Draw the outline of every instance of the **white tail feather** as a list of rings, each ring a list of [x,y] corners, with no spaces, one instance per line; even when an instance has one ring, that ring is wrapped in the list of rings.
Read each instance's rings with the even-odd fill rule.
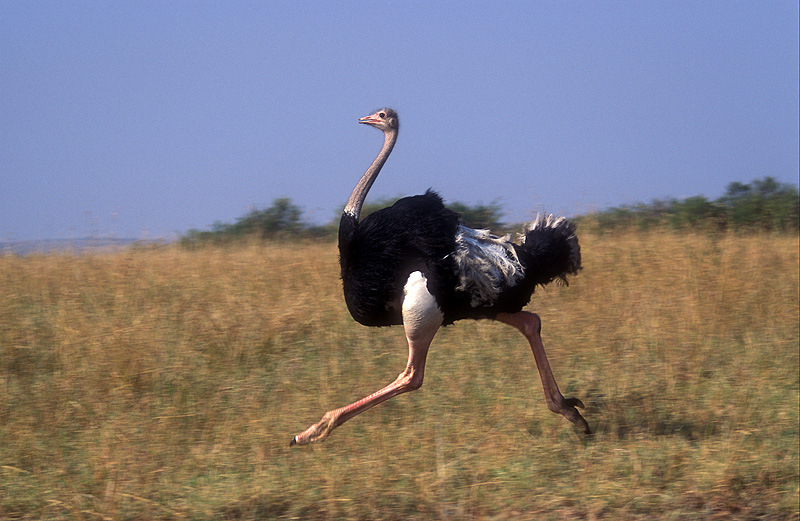
[[[454,255],[458,270],[460,282],[456,289],[470,293],[472,297],[470,303],[474,308],[481,305],[492,306],[504,288],[513,286],[524,277],[524,269],[511,242],[511,236],[498,237],[485,230],[477,230],[459,225],[456,237],[456,250]]]

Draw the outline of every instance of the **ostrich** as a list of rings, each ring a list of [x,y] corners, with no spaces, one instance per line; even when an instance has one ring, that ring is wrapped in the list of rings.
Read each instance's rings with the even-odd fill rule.
[[[540,335],[541,323],[537,314],[521,310],[529,301],[536,286],[558,279],[566,283],[566,277],[580,270],[580,250],[572,222],[560,217],[540,216],[525,227],[518,244],[512,243],[510,236],[498,237],[485,230],[474,230],[462,225],[458,214],[444,207],[441,197],[430,189],[423,195],[407,197],[360,220],[360,213],[367,194],[396,143],[399,127],[397,112],[385,107],[358,121],[384,131],[384,144],[378,155],[357,184],[344,208],[338,235],[342,282],[347,308],[356,321],[367,326],[403,325],[409,347],[408,362],[402,373],[389,385],[349,405],[326,412],[320,420],[292,438],[289,445],[303,445],[323,440],[338,426],[357,415],[397,395],[421,388],[428,349],[438,329],[461,319],[493,319],[517,328],[529,342],[541,379],[548,409],[564,416],[587,434],[591,434],[590,427],[575,407],[584,407],[578,398],[565,398],[560,392],[546,356]]]

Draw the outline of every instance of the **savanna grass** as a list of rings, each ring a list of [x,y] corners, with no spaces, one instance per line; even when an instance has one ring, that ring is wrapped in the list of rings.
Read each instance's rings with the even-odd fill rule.
[[[542,316],[544,342],[561,390],[586,402],[584,415],[598,434],[586,441],[566,420],[547,411],[532,356],[523,338],[511,328],[489,322],[462,322],[440,331],[432,347],[422,390],[393,399],[347,423],[322,444],[289,450],[288,440],[329,409],[358,399],[392,380],[404,366],[407,348],[400,328],[364,328],[350,319],[342,300],[334,244],[271,243],[191,250],[169,247],[76,255],[0,256],[0,519],[799,519],[798,411],[800,404],[798,237],[778,235],[716,235],[652,231],[581,236],[585,268],[566,288],[553,285],[536,293],[531,308]]]

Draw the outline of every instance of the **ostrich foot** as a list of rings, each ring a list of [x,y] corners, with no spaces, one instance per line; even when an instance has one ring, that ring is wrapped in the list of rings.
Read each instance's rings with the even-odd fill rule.
[[[560,398],[548,403],[548,407],[551,411],[562,415],[569,420],[587,435],[591,435],[593,434],[588,424],[576,408],[577,407],[583,409],[585,405],[577,398],[564,398],[562,395]]]
[[[324,440],[336,426],[334,415],[329,412],[327,412],[320,421],[312,425],[303,432],[292,437],[290,441],[290,446],[299,445],[305,445]]]

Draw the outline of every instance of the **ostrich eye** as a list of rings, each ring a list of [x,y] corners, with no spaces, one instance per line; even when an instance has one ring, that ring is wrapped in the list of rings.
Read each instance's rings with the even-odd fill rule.
[[[387,115],[383,112],[382,112],[378,115],[382,118],[385,118],[386,116]]]

